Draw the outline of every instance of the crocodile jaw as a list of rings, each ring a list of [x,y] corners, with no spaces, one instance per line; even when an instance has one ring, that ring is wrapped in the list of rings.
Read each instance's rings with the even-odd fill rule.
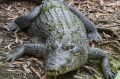
[[[75,55],[77,56],[73,56],[70,52],[69,54],[71,55],[67,55],[68,57],[61,56],[62,58],[62,60],[61,61],[57,61],[59,62],[57,63],[53,62],[53,65],[50,66],[50,64],[49,66],[47,62],[48,67],[47,65],[45,68],[46,74],[51,76],[55,76],[64,74],[68,72],[73,71],[78,69],[86,63],[87,59],[87,57],[86,56],[82,56],[83,57],[85,61],[84,62],[81,60],[81,56],[78,55],[79,56]],[[61,62],[62,61],[64,63],[58,63]],[[63,55],[65,55],[64,52]],[[56,58],[55,60],[57,60]],[[59,57],[58,58],[59,60]]]

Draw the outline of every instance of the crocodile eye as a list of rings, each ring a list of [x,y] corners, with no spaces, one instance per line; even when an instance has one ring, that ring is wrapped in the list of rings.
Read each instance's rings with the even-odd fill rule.
[[[61,47],[65,50],[69,50],[74,48],[76,46],[72,45],[65,45]]]

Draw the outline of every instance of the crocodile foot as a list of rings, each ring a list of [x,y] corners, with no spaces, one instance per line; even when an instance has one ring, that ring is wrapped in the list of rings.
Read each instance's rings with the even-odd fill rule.
[[[99,34],[98,32],[93,33],[95,32],[93,32],[88,34],[88,38],[90,41],[94,41],[94,42],[98,43],[102,42],[102,38]]]
[[[116,75],[116,74],[110,71],[106,71],[106,75],[105,73],[106,79],[114,79]]]
[[[6,26],[4,27],[9,31],[13,31],[17,32],[21,30],[20,29],[16,23],[12,22],[10,23]]]
[[[4,62],[11,62],[12,60],[12,62],[23,56],[24,52],[24,48],[23,47],[19,47],[21,48],[18,48],[13,51],[5,57]]]
[[[12,61],[12,62],[16,60],[19,56],[14,53],[10,54],[9,54],[4,58],[4,62],[8,62]]]

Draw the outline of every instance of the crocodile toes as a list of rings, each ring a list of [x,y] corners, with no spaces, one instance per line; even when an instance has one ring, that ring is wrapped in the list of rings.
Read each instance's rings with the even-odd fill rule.
[[[89,33],[88,35],[88,39],[91,41],[96,41],[94,42],[98,43],[102,42],[102,38],[97,32],[95,33]]]
[[[109,71],[106,73],[106,79],[114,79],[116,75],[116,74]]]
[[[17,58],[14,54],[8,54],[5,59],[5,62],[15,61]]]
[[[17,25],[16,23],[12,22],[10,23],[6,26],[6,29],[9,31],[19,31],[20,29]]]

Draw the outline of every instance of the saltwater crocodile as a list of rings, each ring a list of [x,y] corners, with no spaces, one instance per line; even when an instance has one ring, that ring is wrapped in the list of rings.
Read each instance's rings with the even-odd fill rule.
[[[43,57],[44,59],[44,69],[48,75],[58,75],[66,73],[70,71],[76,70],[78,69],[86,63],[87,63],[87,60],[102,60],[102,65],[103,71],[107,79],[113,79],[114,75],[115,76],[111,71],[106,53],[102,50],[97,48],[91,47],[90,48],[89,41],[93,40],[96,42],[101,42],[102,40],[101,36],[98,33],[95,27],[94,23],[87,19],[80,11],[75,8],[72,7],[65,4],[64,4],[63,0],[42,0],[42,4],[36,7],[30,12],[27,14],[17,18],[14,22],[10,23],[7,27],[8,30],[17,32],[19,31],[23,31],[27,32],[27,33],[30,38],[32,42],[33,43],[25,43],[21,45],[16,49],[14,50],[9,54],[7,56],[5,60],[6,61],[13,61],[21,57],[26,54],[29,55],[36,55],[39,57]]]

